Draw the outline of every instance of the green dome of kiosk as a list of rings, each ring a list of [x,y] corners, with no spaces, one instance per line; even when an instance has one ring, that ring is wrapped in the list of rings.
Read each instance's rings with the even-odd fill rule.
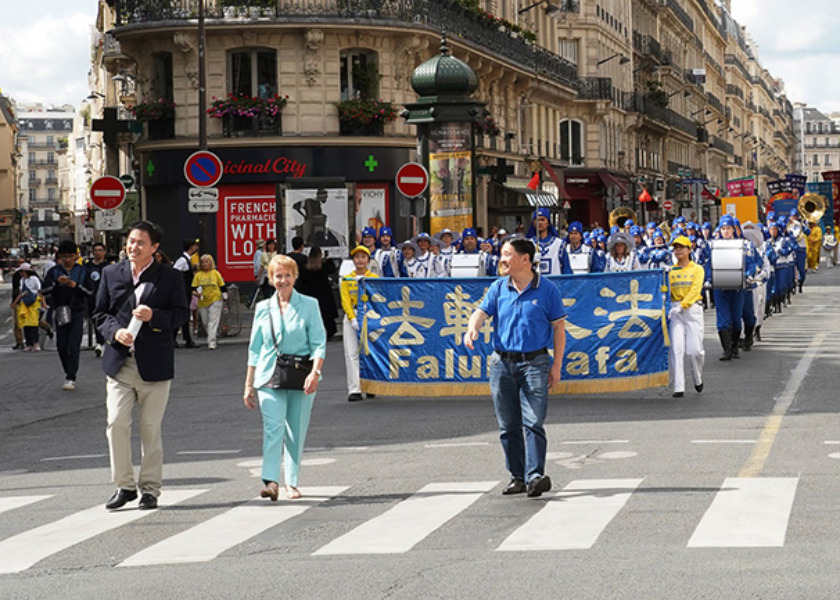
[[[411,79],[411,86],[421,99],[433,97],[468,97],[477,89],[478,83],[475,72],[464,62],[451,56],[445,37],[441,41],[440,54],[424,62],[415,69]]]

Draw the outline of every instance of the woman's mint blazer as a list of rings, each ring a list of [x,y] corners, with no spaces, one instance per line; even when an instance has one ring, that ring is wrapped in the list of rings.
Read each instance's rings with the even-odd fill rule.
[[[269,319],[273,319],[274,328],[280,353],[302,356],[309,356],[313,359],[324,358],[326,354],[326,334],[317,300],[293,290],[289,306],[282,318],[282,322],[276,294],[269,298],[258,303],[255,310],[248,355],[248,367],[255,367],[254,388],[263,387],[270,379],[274,371],[278,350],[275,346]]]

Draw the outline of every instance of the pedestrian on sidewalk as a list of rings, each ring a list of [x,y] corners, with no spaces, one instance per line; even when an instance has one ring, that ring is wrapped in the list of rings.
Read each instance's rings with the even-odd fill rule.
[[[101,278],[102,269],[110,263],[106,256],[106,248],[104,244],[100,242],[96,242],[92,246],[91,250],[92,256],[84,261],[83,265],[88,270],[92,285],[92,294],[89,298],[88,303],[88,310],[89,320],[92,327],[92,319],[96,296]],[[97,357],[101,356],[103,350],[104,338],[97,328],[93,327],[96,343],[94,348],[94,352]]]
[[[14,275],[18,281],[17,293],[13,295],[12,307],[17,328],[20,332],[25,343],[19,346],[26,352],[40,351],[39,336],[40,310],[42,306],[41,287],[41,282],[36,273],[29,263],[22,263]]]
[[[208,349],[215,350],[217,346],[217,336],[223,303],[228,297],[228,293],[224,280],[216,268],[215,262],[211,254],[205,254],[200,257],[199,264],[199,269],[195,274],[191,283],[192,295],[198,298],[197,308],[202,323],[207,334]]]
[[[489,361],[489,381],[507,467],[511,478],[502,493],[506,495],[526,492],[529,497],[537,497],[551,489],[551,480],[545,473],[547,442],[544,426],[546,416],[549,389],[560,381],[565,344],[565,313],[562,296],[554,284],[539,275],[539,263],[534,261],[536,246],[529,239],[511,239],[503,245],[500,260],[500,270],[508,274],[491,284],[480,305],[472,314],[463,340],[466,347],[472,350],[486,319],[492,317],[494,321],[492,344],[495,350]],[[553,347],[553,359],[547,352]]]
[[[318,246],[313,246],[310,250],[306,266],[300,273],[298,290],[302,293],[317,299],[328,341],[337,333],[336,321],[338,313],[333,292],[333,286],[331,278],[337,271],[334,263],[328,259],[324,261],[322,249]]]
[[[52,310],[56,328],[56,345],[65,376],[62,388],[65,392],[75,390],[85,318],[88,312],[88,303],[93,293],[93,285],[89,271],[79,261],[79,252],[76,243],[71,240],[65,240],[59,244],[56,254],[56,265],[47,273],[41,293],[46,299]]]
[[[182,275],[173,268],[155,261],[153,255],[162,238],[162,230],[150,221],[139,221],[131,226],[126,243],[127,260],[107,267],[103,271],[94,316],[96,324],[107,341],[102,360],[102,367],[107,376],[107,436],[109,444],[112,480],[118,488],[105,505],[108,510],[118,509],[137,498],[137,487],[142,492],[139,509],[156,509],[161,491],[163,455],[161,424],[169,397],[171,382],[174,377],[174,331],[188,319],[188,305]],[[139,475],[135,480],[131,449],[132,413],[136,404],[140,429],[142,457]]]
[[[191,286],[195,271],[192,265],[192,256],[197,253],[199,246],[198,239],[188,239],[183,244],[183,253],[174,263],[174,268],[182,274],[184,285],[184,292],[189,307],[193,296]],[[181,328],[185,348],[197,348],[198,344],[193,341],[191,332],[190,318],[188,318]],[[177,337],[177,328],[173,333],[173,337]],[[194,314],[192,318],[197,318]]]
[[[252,411],[259,402],[263,419],[263,455],[262,478],[264,486],[259,495],[275,502],[278,498],[282,458],[286,498],[292,499],[300,498],[299,473],[306,434],[326,352],[326,334],[323,326],[317,301],[296,291],[294,285],[298,277],[297,264],[291,257],[277,254],[268,265],[268,276],[277,293],[257,305],[252,326],[243,399],[246,407]],[[276,372],[279,355],[299,365],[309,365],[301,389],[287,389]]]

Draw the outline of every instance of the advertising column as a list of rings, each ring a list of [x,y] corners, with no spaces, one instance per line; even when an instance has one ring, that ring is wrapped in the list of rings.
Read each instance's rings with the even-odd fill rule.
[[[460,232],[465,228],[473,226],[473,193],[472,123],[467,122],[449,122],[445,123],[434,123],[429,126],[428,140],[430,185],[429,190],[430,205],[429,209],[431,234],[446,228]]]

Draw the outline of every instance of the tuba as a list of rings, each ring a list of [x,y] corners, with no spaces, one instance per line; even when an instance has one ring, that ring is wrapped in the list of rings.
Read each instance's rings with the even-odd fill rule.
[[[818,223],[822,218],[826,210],[826,201],[824,196],[813,193],[809,193],[802,196],[796,208],[804,221]]]
[[[637,221],[636,213],[628,207],[621,206],[614,209],[609,215],[609,224],[610,228],[613,226],[617,226],[622,230],[624,230],[625,222],[628,220]]]

